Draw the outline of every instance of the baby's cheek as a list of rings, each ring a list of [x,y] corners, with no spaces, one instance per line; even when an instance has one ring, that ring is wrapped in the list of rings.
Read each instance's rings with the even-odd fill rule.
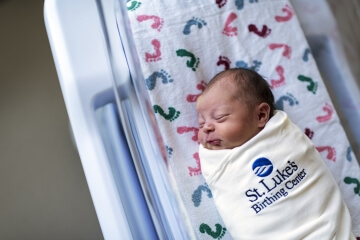
[[[204,144],[204,138],[202,133],[200,129],[197,135],[198,136],[198,140],[203,146]]]

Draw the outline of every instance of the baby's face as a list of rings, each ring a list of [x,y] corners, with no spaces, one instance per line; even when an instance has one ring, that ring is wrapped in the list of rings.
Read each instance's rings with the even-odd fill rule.
[[[197,103],[198,120],[199,126],[198,138],[200,142],[205,148],[213,150],[224,149],[229,149],[240,146],[256,135],[261,130],[258,126],[258,117],[255,111],[250,111],[245,102],[233,99],[234,88],[229,87],[229,84],[221,84],[221,82],[215,85],[207,92],[199,97]]]

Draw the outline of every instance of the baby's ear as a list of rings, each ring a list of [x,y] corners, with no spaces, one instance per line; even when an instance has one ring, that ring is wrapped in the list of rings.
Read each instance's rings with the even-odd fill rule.
[[[263,128],[268,121],[270,117],[270,106],[266,103],[262,102],[264,103],[259,104],[257,108],[258,112],[258,127]]]

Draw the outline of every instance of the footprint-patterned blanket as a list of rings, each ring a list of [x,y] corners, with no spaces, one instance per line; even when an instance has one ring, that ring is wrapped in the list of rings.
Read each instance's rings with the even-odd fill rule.
[[[207,83],[215,74],[227,68],[244,67],[258,71],[269,83],[275,96],[277,108],[286,112],[295,123],[312,141],[335,178],[351,214],[355,235],[360,237],[360,172],[358,164],[327,91],[291,4],[286,0],[226,0],[192,1],[188,0],[154,1],[130,0],[127,4],[131,27],[142,71],[159,128],[167,149],[169,165],[172,169],[183,202],[187,209],[185,213],[191,224],[195,237],[199,239],[232,239],[215,207],[212,194],[202,175],[198,151],[196,101]]]

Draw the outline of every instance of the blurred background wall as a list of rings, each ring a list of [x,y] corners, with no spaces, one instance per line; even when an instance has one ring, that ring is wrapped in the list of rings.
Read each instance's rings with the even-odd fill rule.
[[[0,239],[103,239],[102,235],[77,151],[72,143],[67,114],[49,45],[43,19],[43,0],[0,0]],[[339,29],[344,38],[345,49],[355,76],[360,80],[360,23],[359,0],[345,1],[329,0],[330,4],[339,23]]]
[[[69,127],[68,119],[44,24],[43,9],[44,0],[0,0],[0,177],[0,239],[6,240],[39,239],[103,239],[102,235],[78,154],[72,142]]]

